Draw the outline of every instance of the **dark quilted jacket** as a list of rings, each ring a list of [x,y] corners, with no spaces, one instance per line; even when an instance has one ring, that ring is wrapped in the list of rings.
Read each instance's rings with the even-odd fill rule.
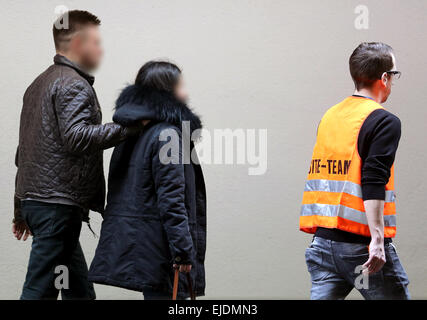
[[[98,283],[122,287],[139,291],[149,289],[171,295],[173,280],[173,263],[191,263],[193,267],[190,273],[195,293],[200,296],[205,292],[206,212],[206,193],[202,169],[194,152],[191,161],[181,161],[181,157],[187,148],[183,149],[184,140],[191,150],[195,147],[186,137],[185,131],[181,129],[183,121],[189,121],[191,132],[201,128],[201,121],[186,105],[181,103],[165,92],[155,92],[129,85],[123,92],[117,102],[117,111],[112,119],[126,126],[142,119],[152,120],[139,135],[128,139],[115,148],[110,165],[107,205],[102,226],[100,240],[90,268],[89,280]],[[170,152],[170,156],[177,161],[171,163],[163,163],[160,158],[162,153],[172,145],[176,146],[175,153]],[[188,296],[187,280],[181,275],[179,287],[179,296],[183,298]],[[176,139],[172,140],[168,135],[174,136],[176,132]]]
[[[24,96],[20,122],[19,145],[16,158],[17,169],[15,200],[15,219],[20,219],[20,199],[64,199],[87,209],[103,212],[105,197],[105,183],[103,169],[103,150],[119,143],[132,133],[135,129],[128,129],[114,123],[101,124],[102,118],[101,110],[93,86],[94,78],[86,73],[73,63],[63,56],[57,54],[54,58],[54,64],[36,78],[26,91]]]

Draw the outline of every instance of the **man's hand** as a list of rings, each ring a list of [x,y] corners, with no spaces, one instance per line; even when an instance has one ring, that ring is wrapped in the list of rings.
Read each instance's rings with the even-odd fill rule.
[[[192,267],[191,263],[190,265],[182,265],[174,264],[173,267],[175,269],[179,269],[180,272],[185,273],[189,273],[191,271]]]
[[[30,235],[32,235],[25,221],[21,220],[22,221],[15,221],[12,226],[12,231],[17,240],[21,240],[26,241]]]
[[[384,221],[383,214],[384,204],[384,200],[365,200],[364,203],[367,219],[371,236],[371,241],[369,247],[369,259],[363,266],[369,274],[375,273],[381,270],[386,261],[384,247]]]
[[[379,239],[372,239],[369,246],[369,258],[367,262],[362,266],[367,269],[368,274],[372,274],[377,272],[381,270],[384,265],[386,261],[385,253],[384,248],[384,242]]]

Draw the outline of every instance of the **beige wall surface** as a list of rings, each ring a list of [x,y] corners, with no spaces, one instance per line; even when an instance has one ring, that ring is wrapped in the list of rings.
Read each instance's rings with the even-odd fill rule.
[[[23,284],[31,243],[14,241],[11,232],[15,172],[14,158],[18,140],[19,118],[23,93],[34,78],[52,63],[54,52],[51,30],[56,6],[64,5],[71,9],[86,9],[101,17],[105,54],[103,64],[97,72],[95,86],[103,109],[105,122],[111,121],[114,102],[121,88],[133,80],[139,67],[150,58],[169,58],[182,66],[191,94],[191,104],[202,117],[208,129],[268,129],[268,169],[265,175],[248,176],[248,165],[204,165],[208,196],[208,214],[207,283],[206,298],[309,298],[310,282],[304,259],[304,252],[312,237],[298,231],[298,218],[304,183],[315,138],[317,124],[325,110],[352,93],[353,87],[348,70],[348,58],[354,48],[362,41],[382,41],[394,46],[398,68],[403,74],[385,107],[400,117],[403,125],[403,134],[396,161],[396,185],[398,204],[398,232],[395,244],[411,281],[410,290],[414,298],[427,298],[427,216],[426,203],[427,177],[426,130],[427,108],[427,0],[369,0],[289,1],[257,0],[173,1],[169,0],[113,1],[46,1],[0,0],[0,106],[1,110],[0,159],[0,299],[18,299]],[[140,293],[104,286],[95,286],[99,299],[141,299]],[[89,263],[92,259],[98,240],[83,225],[81,241]],[[360,30],[355,27],[355,8],[362,3],[369,9],[369,28]],[[98,235],[102,219],[98,214],[92,212],[92,224]],[[105,151],[105,166],[107,171],[111,150]],[[360,298],[359,293],[352,293],[350,298]]]

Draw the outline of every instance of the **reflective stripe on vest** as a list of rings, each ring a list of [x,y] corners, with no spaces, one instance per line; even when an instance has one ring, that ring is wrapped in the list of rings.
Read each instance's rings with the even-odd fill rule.
[[[338,181],[322,179],[318,179],[314,180],[307,180],[304,191],[307,192],[316,191],[329,192],[342,193],[346,193],[357,197],[362,198],[362,190],[360,185],[353,183],[349,181]],[[385,202],[395,202],[395,195],[394,191],[390,190],[386,190],[385,195],[386,193]]]
[[[305,186],[300,218],[300,230],[310,233],[315,233],[318,227],[335,228],[345,231],[369,237],[370,233],[363,201],[361,182],[362,161],[357,150],[357,142],[360,129],[368,116],[374,111],[383,108],[377,103],[369,99],[354,97],[349,97],[326,112],[319,124],[316,143],[314,148],[309,172]],[[384,237],[394,237],[396,232],[396,212],[394,188],[394,167],[392,167],[389,181],[385,188],[384,221]]]
[[[368,224],[365,212],[353,209],[342,205],[337,205],[319,204],[306,204],[302,206],[301,212],[301,216],[310,216],[314,213],[319,216],[330,217],[339,217],[355,222],[366,225]],[[384,227],[396,227],[396,215],[384,215]]]

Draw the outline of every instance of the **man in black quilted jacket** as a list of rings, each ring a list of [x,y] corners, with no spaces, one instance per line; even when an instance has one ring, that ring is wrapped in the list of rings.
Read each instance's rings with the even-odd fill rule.
[[[57,299],[60,290],[63,299],[95,299],[93,285],[87,281],[87,266],[79,241],[82,220],[88,222],[89,209],[103,213],[105,198],[105,183],[103,169],[103,150],[118,144],[129,136],[139,132],[139,128],[126,128],[114,123],[102,124],[101,110],[93,87],[94,79],[89,73],[97,67],[101,59],[102,53],[99,30],[100,21],[97,17],[86,11],[73,10],[66,13],[55,22],[53,29],[54,40],[57,54],[54,58],[54,64],[35,79],[25,92],[20,122],[19,145],[16,157],[17,169],[15,199],[15,217],[13,223],[13,232],[16,238],[26,240],[29,235],[33,235],[33,241],[26,278],[20,299]]]

